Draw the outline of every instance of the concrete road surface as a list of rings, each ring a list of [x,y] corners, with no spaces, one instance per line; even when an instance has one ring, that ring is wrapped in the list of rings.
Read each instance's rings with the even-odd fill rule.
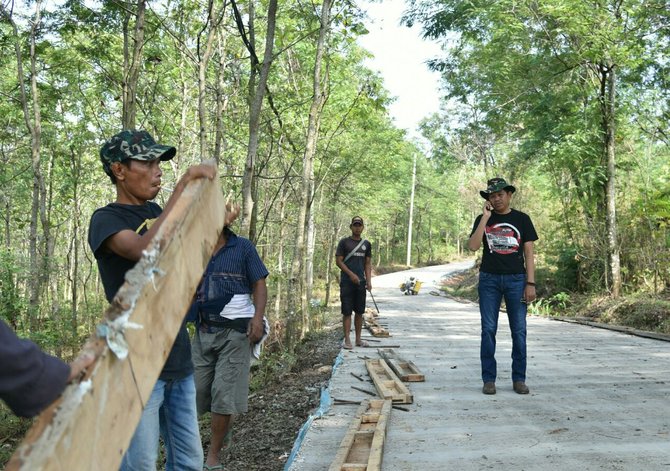
[[[470,470],[670,470],[670,343],[596,328],[535,317],[528,318],[528,359],[527,382],[531,392],[525,396],[513,393],[511,378],[511,343],[506,315],[501,312],[497,342],[498,378],[496,395],[488,396],[481,393],[479,354],[480,321],[477,305],[431,295],[442,277],[469,264],[453,264],[378,276],[373,279],[373,294],[392,337],[370,345],[399,345],[397,352],[404,358],[412,361],[426,376],[425,383],[407,383],[415,398],[409,412],[393,410],[385,439],[382,469],[387,471]],[[331,405],[325,414],[312,422],[295,458],[286,466],[292,471],[316,471],[327,470],[358,406],[354,405]],[[338,399],[361,400],[370,397],[351,388],[357,386],[374,391],[373,383],[361,383],[350,372],[367,378],[363,357],[379,358],[376,348],[356,348],[342,353],[343,361],[335,370],[329,388],[331,396]],[[418,296],[404,296],[397,286],[412,274],[424,283]],[[368,307],[374,306],[368,295]]]

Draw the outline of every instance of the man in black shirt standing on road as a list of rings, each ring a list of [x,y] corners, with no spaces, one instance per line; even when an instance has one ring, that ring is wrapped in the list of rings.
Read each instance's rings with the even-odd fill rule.
[[[480,191],[480,195],[486,200],[483,209],[483,213],[476,218],[468,244],[470,250],[476,251],[484,244],[478,289],[481,320],[481,341],[480,354],[484,394],[496,394],[495,384],[497,372],[497,366],[495,358],[496,336],[501,301],[504,297],[512,338],[512,372],[513,390],[519,394],[529,394],[529,389],[525,383],[526,377],[526,326],[527,304],[536,298],[535,285],[534,241],[538,239],[533,223],[528,215],[510,208],[512,196],[516,189],[502,178],[494,178],[487,181],[487,190]]]
[[[350,336],[352,311],[355,314],[355,346],[367,346],[366,342],[361,339],[361,334],[366,303],[366,289],[371,292],[371,247],[369,242],[361,237],[364,227],[363,218],[356,216],[351,219],[350,227],[352,235],[339,241],[336,252],[336,263],[341,271],[340,287],[341,309],[343,317],[343,328],[344,332],[343,349],[353,349]]]

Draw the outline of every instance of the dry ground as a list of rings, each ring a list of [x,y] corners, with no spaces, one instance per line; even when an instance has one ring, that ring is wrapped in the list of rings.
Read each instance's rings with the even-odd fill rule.
[[[283,469],[298,433],[303,424],[319,404],[321,388],[327,386],[330,378],[333,364],[340,350],[341,332],[338,325],[311,336],[298,347],[296,364],[291,367],[289,371],[269,380],[250,396],[248,413],[239,417],[234,426],[232,447],[224,454],[225,471],[278,471]],[[201,430],[204,442],[209,438],[208,420],[204,420]]]
[[[297,347],[295,364],[279,370],[278,374],[273,375],[250,396],[248,413],[239,417],[234,427],[233,444],[225,454],[226,471],[269,471],[282,470],[300,429],[310,414],[319,404],[321,387],[326,387],[331,375],[332,366],[340,350],[341,331],[338,324],[319,333],[311,335]],[[4,467],[16,447],[21,441],[32,421],[14,417],[0,401],[0,470]],[[209,420],[208,415],[201,423],[201,434],[205,445],[209,439]]]

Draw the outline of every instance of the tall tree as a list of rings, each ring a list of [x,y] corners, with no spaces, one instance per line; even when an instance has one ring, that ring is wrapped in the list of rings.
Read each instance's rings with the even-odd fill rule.
[[[294,256],[291,280],[299,286],[296,291],[300,293],[300,300],[302,316],[302,332],[303,336],[309,329],[309,306],[307,296],[307,284],[304,278],[307,272],[306,267],[306,258],[308,253],[306,244],[309,215],[312,206],[314,191],[314,162],[322,109],[328,96],[324,92],[322,72],[324,54],[326,47],[326,39],[330,29],[330,16],[332,5],[331,0],[324,0],[321,5],[319,34],[316,46],[312,85],[312,97],[308,120],[305,150],[303,158],[303,168],[300,198],[300,209],[297,224],[296,248]]]
[[[38,0],[35,3],[35,11],[29,36],[30,78],[30,94],[27,93],[23,65],[23,56],[18,29],[9,12],[2,7],[3,16],[11,24],[15,38],[15,49],[20,100],[25,126],[30,136],[31,148],[31,164],[33,173],[29,244],[30,266],[31,274],[29,284],[30,327],[33,332],[37,327],[37,316],[39,312],[40,295],[48,272],[49,254],[44,252],[40,258],[38,241],[40,220],[45,242],[44,249],[52,247],[51,235],[45,207],[46,187],[41,167],[41,155],[42,127],[39,90],[38,85],[37,54],[37,43],[41,25],[42,3]],[[32,115],[30,110],[32,105]]]
[[[266,90],[269,73],[273,58],[273,52],[277,6],[277,0],[270,0],[268,6],[265,48],[263,62],[260,63],[255,50],[254,1],[249,1],[249,37],[247,38],[240,13],[234,0],[232,2],[238,29],[250,54],[251,66],[251,73],[249,79],[249,140],[243,180],[242,233],[255,242],[256,236],[256,220],[254,209],[255,162],[258,150],[261,110]]]
[[[466,103],[475,103],[484,114],[483,124],[500,137],[521,145],[506,149],[518,157],[507,161],[518,168],[524,163],[544,157],[559,171],[570,170],[572,191],[581,196],[582,212],[590,227],[591,239],[599,241],[600,253],[607,254],[610,294],[618,297],[621,288],[620,263],[616,211],[618,193],[616,185],[618,124],[629,122],[636,112],[627,103],[646,86],[643,71],[658,66],[663,56],[646,56],[643,52],[652,50],[657,30],[666,22],[666,13],[652,0],[588,2],[574,0],[477,2],[460,2],[453,0],[412,1],[406,22],[421,21],[427,37],[442,39],[449,54],[432,62],[433,67],[442,71],[450,97]]]
[[[146,4],[146,0],[137,0],[135,12],[133,12],[129,9],[124,11],[123,32],[123,62],[122,103],[123,107],[122,114],[122,125],[123,129],[135,129],[136,125],[137,103],[137,90],[143,54]],[[134,16],[133,32],[131,35],[131,20]]]

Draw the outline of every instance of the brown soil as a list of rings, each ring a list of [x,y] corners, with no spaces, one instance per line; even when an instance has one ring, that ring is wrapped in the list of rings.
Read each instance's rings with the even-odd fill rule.
[[[265,374],[266,380],[250,396],[248,413],[238,417],[233,427],[233,444],[224,454],[225,471],[278,471],[283,469],[300,429],[310,415],[319,405],[321,388],[327,386],[335,359],[340,351],[341,331],[339,325],[334,325],[318,333],[312,334],[297,347],[294,361],[275,361],[271,374]],[[0,401],[0,470],[4,467],[15,448],[21,441],[32,421],[14,417]],[[209,440],[209,415],[201,423],[201,436],[206,447]],[[260,377],[260,370],[255,376]]]
[[[319,406],[321,387],[327,387],[332,371],[332,366],[340,350],[341,332],[338,325],[309,337],[298,347],[296,363],[287,371],[279,374],[262,385],[250,396],[248,413],[238,417],[233,429],[233,444],[224,454],[225,471],[276,471],[283,470],[300,429],[310,415]],[[201,430],[203,441],[207,442],[209,437],[208,421],[204,421]]]

